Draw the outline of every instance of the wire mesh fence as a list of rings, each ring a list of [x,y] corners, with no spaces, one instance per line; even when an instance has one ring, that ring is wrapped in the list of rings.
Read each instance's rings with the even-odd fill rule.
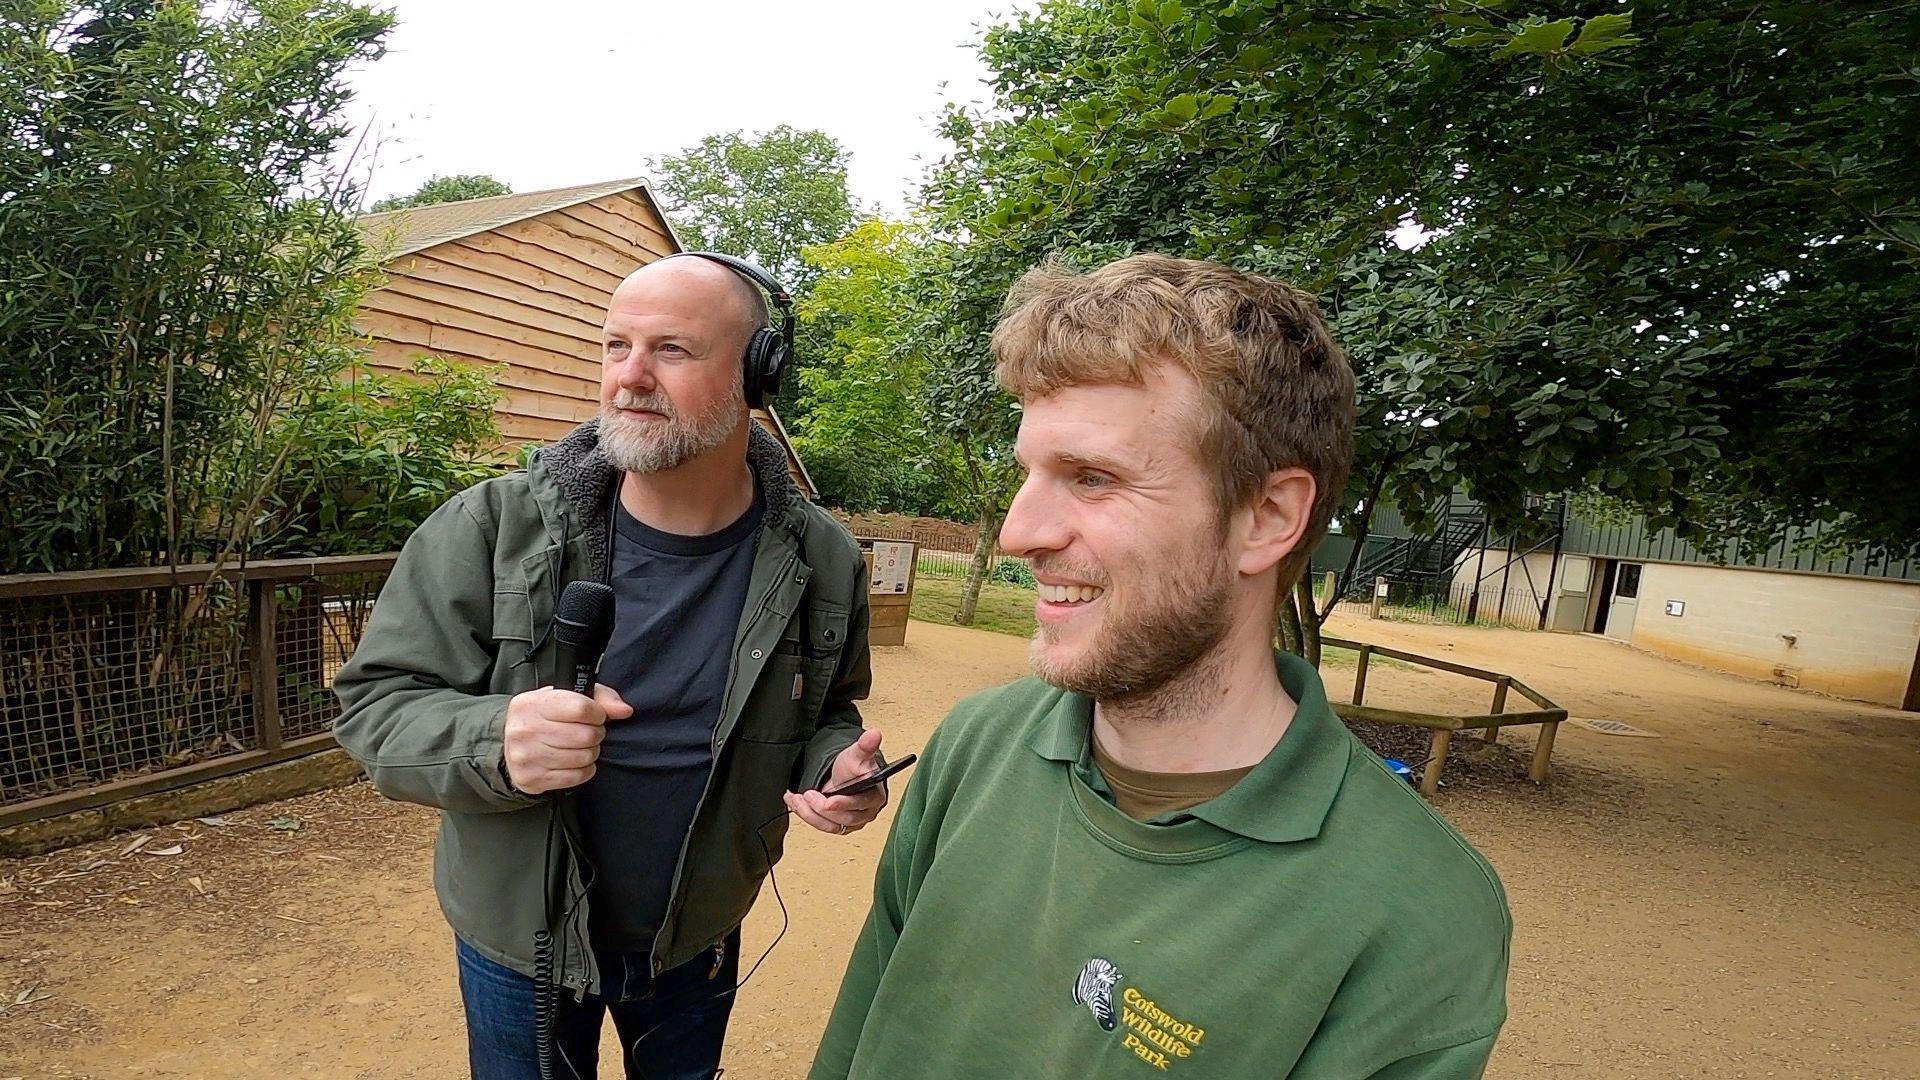
[[[290,739],[330,730],[338,708],[331,690],[333,679],[349,657],[357,643],[385,575],[381,572],[314,577],[276,585],[276,656],[278,671],[278,710],[283,737]]]
[[[329,731],[337,711],[330,689],[333,676],[351,653],[393,556],[274,561],[214,572],[211,567],[34,575],[0,578],[0,820],[16,808],[108,785],[286,749],[289,742]],[[267,699],[255,692],[264,684],[276,688]]]
[[[1437,580],[1413,578],[1386,578],[1376,582],[1372,594],[1342,600],[1335,610],[1354,617],[1429,624],[1505,626],[1526,629],[1543,629],[1545,596],[1531,586],[1500,588],[1497,581],[1482,582],[1477,588],[1471,576],[1452,581],[1443,577]],[[1383,595],[1378,593],[1382,581],[1386,590]]]
[[[255,749],[258,743],[246,697],[245,598],[231,583],[122,593],[29,597],[9,604],[0,619],[0,806],[215,754]]]

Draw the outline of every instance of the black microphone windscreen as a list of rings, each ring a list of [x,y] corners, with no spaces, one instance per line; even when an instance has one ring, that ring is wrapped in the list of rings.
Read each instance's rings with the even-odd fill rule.
[[[559,643],[569,646],[578,652],[597,655],[605,646],[613,629],[615,599],[612,587],[599,582],[580,580],[567,585],[561,597],[555,619],[554,634]]]

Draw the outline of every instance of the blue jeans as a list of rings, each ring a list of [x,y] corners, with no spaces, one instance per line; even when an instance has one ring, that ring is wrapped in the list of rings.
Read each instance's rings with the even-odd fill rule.
[[[645,954],[596,952],[602,976],[602,993],[577,1001],[569,990],[561,990],[554,1029],[554,1072],[557,1080],[592,1080],[597,1074],[602,1017],[610,1012],[624,1050],[627,1080],[710,1080],[717,1075],[738,976],[739,930],[725,940],[717,971],[713,949],[650,980]],[[472,1080],[538,1080],[535,1020],[535,980],[484,956],[456,937],[456,954],[468,1033]]]

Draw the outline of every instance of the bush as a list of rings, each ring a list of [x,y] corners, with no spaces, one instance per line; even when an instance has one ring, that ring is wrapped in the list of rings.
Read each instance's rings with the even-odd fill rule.
[[[393,16],[346,0],[241,0],[219,5],[144,0],[29,0],[7,4],[0,22],[0,276],[0,573],[186,562],[245,554],[286,448],[267,438],[278,422],[330,388],[359,351],[353,312],[374,277],[347,209],[356,196],[333,164],[346,136],[347,69],[378,56]]]
[[[1037,587],[1037,582],[1027,562],[1011,558],[1002,558],[994,567],[990,576],[992,580],[1004,584],[1032,589]]]
[[[285,421],[284,437],[293,448],[262,528],[262,549],[277,556],[375,553],[398,550],[423,520],[456,492],[512,466],[494,456],[500,437],[494,411],[501,397],[491,369],[423,356],[409,374],[360,373],[317,398],[308,410]]]

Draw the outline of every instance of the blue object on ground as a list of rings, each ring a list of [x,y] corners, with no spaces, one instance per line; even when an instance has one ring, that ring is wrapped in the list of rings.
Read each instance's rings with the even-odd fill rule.
[[[1383,758],[1384,762],[1393,773],[1409,783],[1413,783],[1413,770],[1406,764],[1396,759],[1390,758]]]

